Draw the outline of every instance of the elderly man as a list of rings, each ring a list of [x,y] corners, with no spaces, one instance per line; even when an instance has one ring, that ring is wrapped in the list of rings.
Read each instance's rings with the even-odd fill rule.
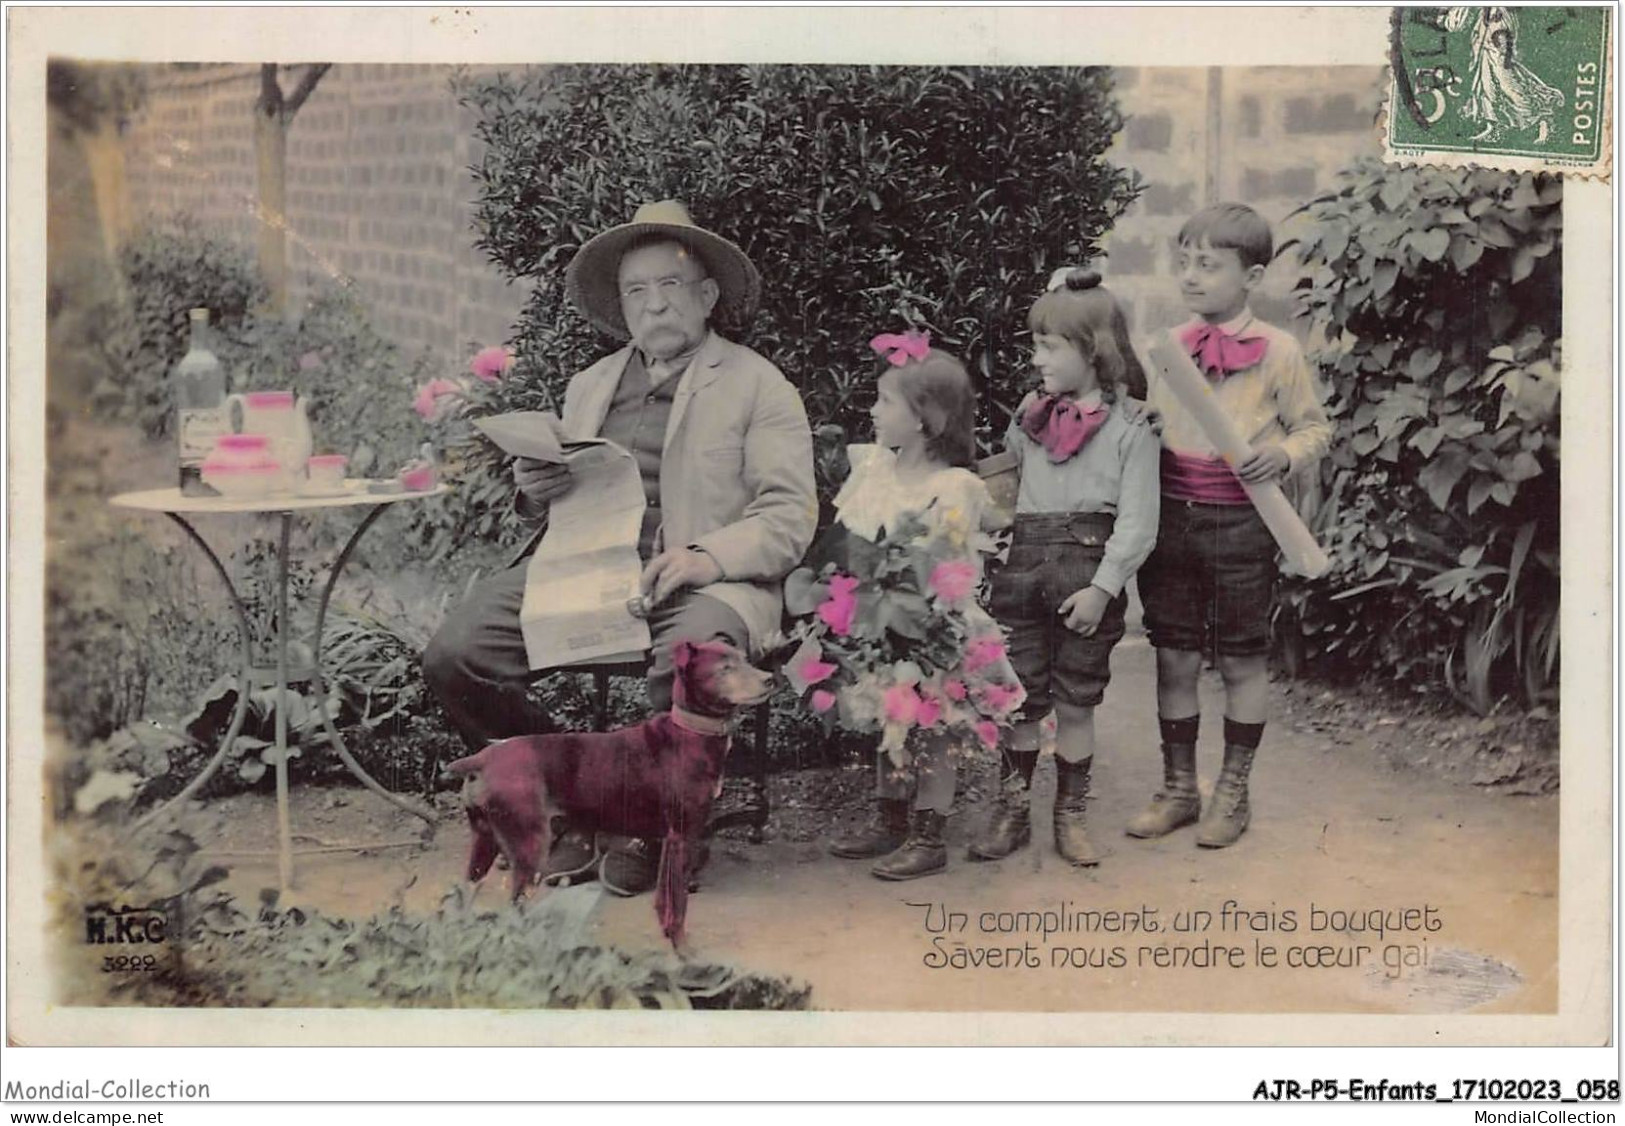
[[[567,433],[608,438],[635,455],[648,501],[639,543],[653,648],[648,687],[652,710],[669,708],[673,673],[669,650],[679,640],[725,639],[744,650],[777,629],[782,612],[781,579],[799,562],[814,534],[817,513],[810,432],[800,396],[770,361],[710,329],[713,314],[741,321],[754,309],[760,286],[757,270],[738,246],[694,224],[681,204],[668,201],[642,206],[632,220],[584,243],[566,271],[570,299],[592,324],[629,344],[574,376],[568,386],[562,420]],[[529,700],[524,687],[530,673],[519,623],[527,566],[524,562],[480,583],[449,617],[424,654],[425,677],[469,744],[550,729],[549,719]],[[517,511],[529,519],[544,519],[549,503],[572,487],[567,468],[520,459],[514,465]],[[606,854],[600,872],[606,887],[626,895],[649,889],[654,879],[656,850],[647,841],[631,841]],[[585,842],[567,837],[556,846],[552,871],[573,870],[591,858]]]

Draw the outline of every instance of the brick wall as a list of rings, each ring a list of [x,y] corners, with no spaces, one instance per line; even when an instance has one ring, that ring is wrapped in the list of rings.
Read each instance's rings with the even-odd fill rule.
[[[478,161],[471,114],[458,106],[449,84],[451,68],[426,65],[338,65],[328,72],[295,117],[288,138],[287,194],[292,298],[297,304],[320,278],[351,279],[377,327],[410,349],[427,348],[453,363],[474,346],[507,340],[527,290],[511,284],[472,247],[471,206],[476,190],[466,168]],[[159,215],[185,210],[204,227],[252,247],[255,239],[252,113],[259,82],[258,66],[211,66],[185,71],[165,70],[153,84],[145,111],[128,130],[130,190],[136,214]]]
[[[339,65],[327,74],[293,121],[288,150],[290,253],[296,300],[316,275],[351,277],[379,327],[411,347],[429,347],[453,362],[472,345],[506,340],[524,297],[473,249],[469,215],[474,188],[466,168],[477,161],[471,115],[458,107],[449,86],[450,67],[428,65]],[[1356,157],[1378,151],[1374,121],[1380,99],[1381,68],[1119,68],[1119,92],[1129,120],[1110,157],[1141,172],[1149,188],[1107,239],[1106,275],[1131,308],[1135,330],[1144,333],[1185,319],[1170,261],[1172,239],[1186,215],[1214,199],[1241,199],[1278,223]],[[129,181],[136,215],[186,210],[204,225],[253,246],[254,161],[251,114],[259,77],[255,66],[213,66],[164,71],[154,80],[146,110],[129,130]],[[1268,318],[1284,322],[1290,310],[1288,270],[1272,269],[1257,306]]]
[[[1108,156],[1116,163],[1139,171],[1149,186],[1106,241],[1105,277],[1128,305],[1137,334],[1164,328],[1188,318],[1173,273],[1173,240],[1185,218],[1207,203],[1230,200],[1251,204],[1275,225],[1278,245],[1292,234],[1281,222],[1304,201],[1333,185],[1336,172],[1358,157],[1380,152],[1374,121],[1380,105],[1383,70],[1374,67],[1260,68],[1118,68],[1118,95],[1129,122]],[[1254,305],[1263,317],[1284,324],[1290,316],[1293,275],[1287,262],[1272,267]]]

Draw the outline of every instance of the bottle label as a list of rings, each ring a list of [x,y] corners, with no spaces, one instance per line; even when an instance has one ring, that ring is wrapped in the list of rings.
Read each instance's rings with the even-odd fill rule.
[[[179,451],[182,464],[201,463],[214,448],[219,437],[225,433],[225,413],[222,407],[183,408],[178,411]]]

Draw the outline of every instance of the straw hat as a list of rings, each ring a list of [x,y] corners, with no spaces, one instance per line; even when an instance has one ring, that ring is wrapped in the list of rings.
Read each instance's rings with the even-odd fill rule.
[[[708,274],[719,283],[720,297],[714,315],[719,319],[741,324],[755,309],[760,294],[760,274],[740,247],[696,225],[683,204],[672,199],[641,205],[630,222],[599,233],[581,246],[567,268],[566,279],[567,294],[574,305],[594,326],[623,341],[631,336],[624,320],[618,288],[618,266],[628,247],[651,235],[663,235],[690,247],[704,262]]]

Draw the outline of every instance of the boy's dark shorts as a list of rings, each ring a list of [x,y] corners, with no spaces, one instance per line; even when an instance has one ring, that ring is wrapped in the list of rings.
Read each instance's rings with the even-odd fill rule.
[[[1144,621],[1151,644],[1156,648],[1205,652],[1214,647],[1221,656],[1256,656],[1268,653],[1273,594],[1277,577],[1277,544],[1252,505],[1214,505],[1163,498],[1158,536],[1154,551],[1138,573],[1138,588],[1144,608]]]
[[[1048,714],[1056,700],[1077,707],[1097,707],[1110,680],[1110,652],[1124,634],[1125,593],[1110,600],[1094,635],[1087,638],[1066,627],[1058,609],[1068,596],[1090,585],[1100,563],[1114,522],[1110,513],[1017,514],[1008,561],[993,577],[990,601],[991,614],[1010,631],[1009,658],[1028,696],[1019,718],[1034,721]]]

